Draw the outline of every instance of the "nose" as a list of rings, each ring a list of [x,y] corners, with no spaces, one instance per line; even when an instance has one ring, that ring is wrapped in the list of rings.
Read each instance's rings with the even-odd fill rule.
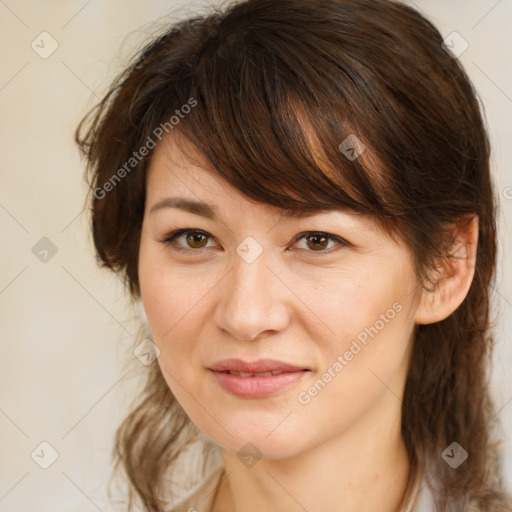
[[[290,307],[291,293],[277,276],[278,272],[269,267],[265,251],[251,264],[235,254],[233,266],[221,282],[220,298],[215,311],[215,321],[217,326],[237,340],[250,341],[257,339],[269,334],[274,334],[286,328],[290,322]]]

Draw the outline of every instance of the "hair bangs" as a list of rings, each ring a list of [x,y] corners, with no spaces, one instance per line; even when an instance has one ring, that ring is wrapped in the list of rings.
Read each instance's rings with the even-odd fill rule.
[[[189,160],[219,175],[245,195],[256,201],[289,210],[311,211],[337,209],[345,209],[353,212],[374,215],[381,221],[391,213],[385,207],[393,195],[392,182],[386,175],[385,168],[371,151],[369,142],[355,123],[345,118],[344,112],[354,112],[349,103],[343,104],[341,97],[338,105],[321,108],[309,90],[318,89],[318,81],[322,79],[329,90],[328,78],[311,69],[300,69],[300,60],[280,61],[267,48],[257,47],[238,37],[222,43],[209,41],[203,48],[190,78],[190,95],[197,99],[198,104],[177,130],[191,142],[193,151],[183,150]],[[362,151],[360,157],[348,158],[340,149],[340,144],[350,137],[355,141],[354,151]],[[197,160],[197,150],[202,157]],[[298,73],[303,80],[296,79]]]

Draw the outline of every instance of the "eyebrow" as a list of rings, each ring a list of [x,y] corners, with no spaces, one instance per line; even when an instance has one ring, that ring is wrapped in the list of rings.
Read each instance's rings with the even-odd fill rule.
[[[193,200],[181,197],[168,197],[159,201],[152,206],[149,213],[150,215],[161,209],[170,208],[174,208],[181,209],[190,213],[205,217],[212,220],[221,220],[216,206],[205,202]],[[293,209],[291,210],[284,210],[282,214],[285,218],[304,218],[311,217],[320,213],[332,211],[328,209],[308,210]]]

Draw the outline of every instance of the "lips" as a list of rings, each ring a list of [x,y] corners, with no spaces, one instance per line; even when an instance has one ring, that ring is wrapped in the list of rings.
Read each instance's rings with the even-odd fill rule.
[[[238,359],[226,359],[218,362],[208,369],[216,380],[224,390],[233,395],[244,398],[263,398],[276,395],[303,379],[311,369],[271,359],[263,359],[253,362],[248,362]]]
[[[273,371],[263,372],[250,372],[230,371],[226,371],[231,375],[233,375],[241,377],[253,377],[257,376],[261,377],[281,374],[284,372],[277,370]]]
[[[240,359],[227,359],[219,361],[209,368],[211,371],[228,372],[234,374],[249,374],[240,376],[250,376],[250,374],[268,374],[268,375],[288,372],[292,372],[304,370],[311,370],[307,367],[298,366],[273,359],[262,359],[252,362],[247,362]]]

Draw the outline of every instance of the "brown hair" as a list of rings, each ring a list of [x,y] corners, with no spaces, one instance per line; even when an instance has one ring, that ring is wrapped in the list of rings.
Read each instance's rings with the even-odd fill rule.
[[[180,22],[146,46],[77,129],[76,139],[87,160],[92,198],[92,233],[101,264],[123,275],[133,298],[139,297],[138,252],[145,197],[145,176],[152,149],[164,132],[179,134],[202,154],[210,169],[252,199],[288,210],[317,210],[340,207],[372,215],[407,242],[421,283],[427,286],[429,272],[439,257],[446,256],[445,225],[476,213],[479,217],[479,235],[475,276],[465,301],[445,321],[417,327],[403,404],[402,431],[412,464],[431,467],[439,483],[435,493],[439,511],[454,511],[470,502],[481,511],[505,511],[508,498],[502,487],[497,446],[491,431],[494,414],[488,388],[488,373],[493,343],[489,330],[489,292],[494,275],[496,253],[495,202],[489,167],[490,148],[476,94],[459,61],[444,50],[438,30],[416,10],[395,1],[382,0],[251,0]],[[164,511],[165,473],[197,434],[169,389],[157,364],[148,368],[147,383],[138,404],[117,430],[115,453],[118,465],[122,464],[137,498],[151,511]],[[455,440],[469,452],[469,459],[454,471],[441,459],[442,451]],[[358,159],[347,158],[338,146],[353,135],[367,147]]]

